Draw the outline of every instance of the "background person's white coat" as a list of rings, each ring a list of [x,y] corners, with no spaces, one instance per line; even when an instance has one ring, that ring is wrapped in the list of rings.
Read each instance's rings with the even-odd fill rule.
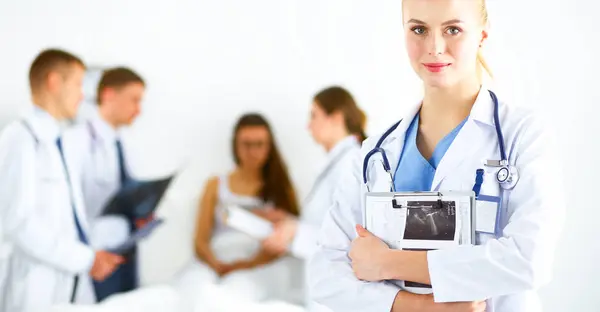
[[[297,230],[290,249],[293,255],[304,260],[308,260],[317,249],[317,239],[319,230],[322,222],[329,208],[333,203],[333,193],[336,187],[343,185],[343,181],[340,181],[340,177],[344,175],[344,170],[349,167],[353,158],[351,154],[356,153],[360,150],[360,144],[355,136],[348,136],[335,145],[328,154],[326,160],[309,193],[303,202],[301,209],[302,213],[298,225]]]
[[[118,130],[113,129],[101,116],[95,108],[87,118],[78,121],[77,125],[67,130],[64,137],[65,152],[69,155],[73,169],[73,174],[80,178],[87,219],[91,230],[89,235],[91,244],[98,249],[114,248],[126,240],[129,235],[129,225],[127,220],[120,216],[102,217],[102,211],[121,187],[119,162],[116,142],[119,138]],[[127,161],[126,151],[124,149],[124,164],[126,172],[131,175]]]
[[[317,175],[325,155],[305,131],[313,95],[328,84],[339,83],[349,89],[368,116],[367,134],[380,132],[397,120],[421,95],[420,81],[415,76],[406,57],[399,0],[261,0],[179,1],[123,0],[86,1],[70,0],[0,1],[0,42],[6,43],[0,62],[0,126],[4,125],[26,107],[29,99],[27,72],[34,57],[43,47],[58,46],[80,54],[89,65],[100,66],[127,65],[140,72],[148,83],[141,116],[126,137],[135,172],[145,177],[164,176],[190,159],[185,172],[174,183],[157,213],[168,220],[141,248],[142,282],[147,284],[167,280],[192,258],[193,229],[198,199],[203,183],[209,176],[228,171],[232,166],[230,159],[230,137],[234,123],[241,113],[251,109],[261,110],[269,117],[293,179],[299,190],[299,198],[304,198]],[[569,200],[569,210],[554,269],[554,280],[541,291],[545,312],[592,311],[600,305],[596,284],[600,277],[600,248],[590,230],[597,228],[600,212],[592,202],[598,188],[600,141],[595,138],[600,131],[600,94],[597,90],[598,57],[597,22],[600,2],[585,0],[489,0],[491,24],[489,45],[485,54],[494,74],[494,83],[514,105],[542,108],[554,127],[553,132],[564,160],[556,166],[565,168],[565,190]]]
[[[555,146],[540,122],[539,114],[517,107],[512,107],[503,100],[501,93],[497,93],[499,100],[499,118],[509,163],[519,169],[520,179],[514,189],[504,192],[494,177],[497,169],[487,167],[480,193],[490,196],[501,196],[503,205],[499,225],[502,230],[502,236],[495,240],[494,234],[477,233],[481,246],[467,246],[429,251],[427,261],[435,302],[450,302],[488,300],[488,312],[541,312],[542,308],[536,291],[551,280],[553,261],[564,220],[564,204],[559,170],[548,170],[556,161]],[[337,189],[333,205],[324,221],[319,237],[320,250],[315,253],[308,270],[311,277],[311,292],[318,303],[325,305],[334,311],[387,311],[391,309],[399,287],[387,282],[364,282],[355,277],[348,254],[353,239],[357,237],[355,225],[366,225],[363,215],[367,188],[363,181],[363,160],[379,140],[381,134],[369,138],[363,145],[360,156],[347,171],[344,187]],[[436,170],[430,191],[470,191],[475,183],[475,173],[488,160],[499,159],[498,139],[494,118],[494,104],[485,86],[479,93],[467,121],[450,146]],[[403,117],[403,121],[382,143],[391,168],[391,172],[395,172],[402,152],[406,131],[419,109],[420,104]],[[389,192],[392,180],[381,164],[382,155],[378,152],[368,161],[367,184],[371,192]],[[385,222],[384,218],[374,212],[370,217]]]
[[[16,121],[3,130],[0,136],[0,219],[3,223],[5,237],[12,247],[5,284],[5,295],[0,302],[0,310],[22,312],[49,310],[53,304],[69,302],[73,288],[75,275],[80,275],[76,302],[89,303],[95,301],[89,273],[94,261],[95,255],[93,250],[79,241],[74,219],[73,204],[84,233],[88,231],[80,188],[77,187],[77,178],[73,176],[73,203],[70,195],[67,177],[56,142],[61,130],[57,121],[44,111],[37,109],[22,119],[26,121],[32,132],[20,121]]]
[[[322,167],[320,172],[313,184],[311,190],[303,201],[301,209],[302,213],[299,220],[294,238],[290,247],[291,254],[300,259],[304,267],[300,270],[303,274],[302,281],[293,284],[303,286],[304,303],[308,306],[309,311],[317,308],[311,298],[308,282],[310,278],[307,274],[306,266],[317,249],[318,234],[323,220],[327,214],[328,209],[332,206],[334,200],[333,195],[336,188],[344,183],[340,179],[345,175],[344,171],[351,167],[354,155],[359,153],[360,149],[360,144],[355,136],[352,135],[345,138],[339,142],[328,152],[326,160]]]

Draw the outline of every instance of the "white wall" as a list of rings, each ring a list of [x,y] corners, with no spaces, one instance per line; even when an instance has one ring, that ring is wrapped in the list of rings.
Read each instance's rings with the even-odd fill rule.
[[[413,74],[404,55],[399,0],[321,0],[283,1],[279,0],[159,1],[0,0],[0,125],[15,117],[28,101],[26,73],[33,57],[43,48],[53,46],[65,48],[81,56],[91,65],[125,64],[136,69],[149,81],[143,115],[127,135],[131,154],[136,160],[136,169],[141,175],[154,176],[185,166],[186,170],[169,193],[160,213],[169,218],[169,223],[144,246],[144,279],[147,283],[164,280],[191,257],[191,232],[196,199],[208,175],[225,172],[230,166],[229,142],[232,125],[238,115],[249,110],[259,110],[269,117],[300,194],[306,194],[324,153],[308,137],[306,126],[311,97],[320,88],[333,83],[341,83],[352,91],[369,116],[369,133],[381,131],[396,120],[403,110],[419,98],[419,83]],[[565,177],[566,190],[571,197],[568,209],[581,215],[569,214],[557,259],[555,281],[542,292],[546,311],[593,311],[600,303],[595,283],[600,277],[600,250],[593,234],[600,216],[600,207],[583,200],[583,196],[595,192],[594,177],[600,174],[597,164],[598,140],[590,134],[599,133],[600,123],[596,122],[600,97],[594,91],[597,49],[589,38],[598,36],[592,20],[596,1],[490,0],[493,31],[489,55],[501,96],[515,100],[517,105],[542,108],[553,123],[564,159]]]

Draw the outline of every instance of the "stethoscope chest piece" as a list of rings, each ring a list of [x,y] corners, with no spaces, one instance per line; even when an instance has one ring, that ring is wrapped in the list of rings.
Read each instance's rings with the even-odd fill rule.
[[[500,167],[496,174],[496,179],[497,181],[503,189],[508,190],[512,189],[517,184],[519,177],[518,170],[514,167],[509,165],[505,165]]]
[[[510,176],[510,173],[508,168],[506,167],[501,167],[497,172],[496,176],[498,183],[505,183],[509,180]]]

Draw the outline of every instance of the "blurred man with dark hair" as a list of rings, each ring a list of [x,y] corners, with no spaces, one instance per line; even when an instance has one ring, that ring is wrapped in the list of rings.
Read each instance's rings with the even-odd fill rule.
[[[97,88],[97,113],[77,127],[73,128],[66,137],[70,154],[77,159],[74,163],[81,179],[88,220],[92,229],[92,244],[99,248],[113,248],[128,237],[132,231],[144,225],[148,220],[137,220],[130,216],[103,216],[103,210],[114,195],[132,179],[130,167],[127,160],[125,149],[119,134],[119,129],[131,125],[139,114],[141,102],[145,89],[145,83],[142,77],[129,68],[117,67],[104,71]],[[125,263],[112,275],[104,281],[95,283],[96,297],[99,302],[113,294],[133,290],[138,286],[137,261],[137,253],[135,248],[127,254]]]
[[[76,176],[72,175],[71,164],[63,149],[64,121],[72,120],[77,113],[82,97],[82,81],[86,67],[79,58],[67,52],[51,48],[40,53],[32,63],[29,74],[29,80],[34,111],[6,127],[0,137],[0,217],[4,230],[4,235],[13,249],[8,260],[8,267],[4,295],[0,301],[0,311],[46,311],[56,304],[93,302],[94,297],[89,277],[101,281],[111,274],[123,261],[122,257],[102,250],[96,251],[89,243],[89,231],[80,186]]]

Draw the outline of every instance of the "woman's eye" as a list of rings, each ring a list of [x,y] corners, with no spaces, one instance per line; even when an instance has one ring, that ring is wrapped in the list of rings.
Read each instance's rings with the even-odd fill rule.
[[[459,28],[455,27],[449,27],[446,29],[446,33],[450,35],[457,35],[462,31]]]
[[[426,30],[424,27],[420,26],[416,26],[411,29],[412,32],[418,35],[420,35],[425,34]]]

